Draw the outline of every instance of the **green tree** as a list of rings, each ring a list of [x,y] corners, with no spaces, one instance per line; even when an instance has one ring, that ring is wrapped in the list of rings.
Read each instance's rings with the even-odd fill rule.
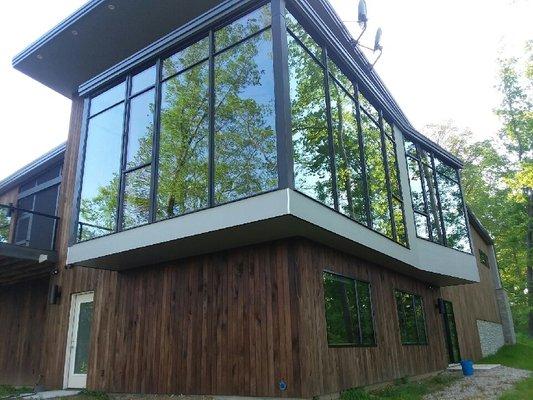
[[[533,218],[532,211],[533,165],[533,124],[532,103],[533,55],[531,43],[526,46],[526,68],[520,69],[520,60],[513,58],[500,60],[500,80],[498,88],[502,96],[502,103],[495,113],[501,118],[502,126],[498,137],[475,142],[470,131],[457,128],[450,122],[426,126],[426,131],[431,138],[461,158],[465,164],[462,173],[464,195],[467,202],[494,237],[503,283],[509,295],[517,329],[526,331],[533,336],[533,315],[532,228]]]

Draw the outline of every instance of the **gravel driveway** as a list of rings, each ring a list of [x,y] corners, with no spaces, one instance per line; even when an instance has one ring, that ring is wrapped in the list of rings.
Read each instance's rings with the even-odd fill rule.
[[[425,396],[423,400],[474,400],[481,399],[485,400],[496,399],[505,391],[512,388],[516,382],[528,377],[530,373],[529,371],[501,366],[488,370],[476,370],[473,376],[463,378],[457,381],[445,389]],[[459,372],[447,372],[451,374],[462,374]]]

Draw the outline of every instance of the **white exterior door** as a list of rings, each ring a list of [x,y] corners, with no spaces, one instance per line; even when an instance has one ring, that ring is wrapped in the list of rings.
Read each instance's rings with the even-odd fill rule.
[[[65,376],[65,388],[85,388],[86,386],[89,356],[90,338],[93,313],[93,302],[94,294],[92,293],[72,294],[70,322],[66,353]]]

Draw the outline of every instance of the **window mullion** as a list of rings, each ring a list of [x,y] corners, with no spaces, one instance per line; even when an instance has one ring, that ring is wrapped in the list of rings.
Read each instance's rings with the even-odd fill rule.
[[[392,197],[392,191],[390,179],[390,175],[388,159],[387,151],[386,146],[386,140],[388,140],[385,136],[383,124],[383,117],[382,112],[383,111],[379,110],[379,125],[381,140],[381,144],[382,156],[384,164],[385,178],[387,189],[387,195],[389,207],[389,213],[392,232],[393,237],[396,242],[397,240],[397,234],[395,222],[393,206]]]
[[[433,153],[430,153],[431,159],[432,174],[434,181],[435,191],[437,199],[437,204],[439,219],[440,219],[439,223],[442,234],[443,242],[443,246],[447,246],[446,230],[445,229],[441,203],[440,196],[439,187],[438,183],[436,170],[434,162],[434,158]]]
[[[152,143],[151,177],[150,188],[150,201],[149,222],[155,222],[157,214],[157,191],[158,179],[159,157],[160,128],[161,118],[162,88],[161,78],[162,76],[162,60],[159,58],[156,63],[155,101],[154,120],[154,125]]]
[[[214,30],[209,30],[209,57],[208,61],[209,79],[208,89],[209,97],[209,130],[208,153],[209,157],[208,162],[208,199],[209,207],[213,207],[215,204],[215,62],[214,58],[215,48],[215,39]]]
[[[272,23],[271,28],[272,32],[275,106],[276,130],[277,155],[278,185],[279,189],[286,188],[295,188],[293,151],[291,121],[291,110],[289,73],[288,58],[288,49],[287,30],[285,16],[286,11],[284,0],[274,0],[271,2],[272,12]]]
[[[124,109],[123,128],[122,142],[121,155],[119,180],[119,191],[118,206],[116,220],[116,225],[115,232],[122,231],[124,200],[125,180],[125,176],[124,172],[126,168],[126,156],[128,141],[129,122],[130,112],[130,98],[129,100],[131,89],[131,75],[129,75],[126,80],[126,97]]]
[[[358,328],[359,345],[363,345],[363,339],[361,321],[361,317],[360,306],[358,289],[357,284],[357,280],[353,280],[354,287],[355,291],[356,307],[357,314]]]
[[[360,105],[359,100],[359,92],[358,85],[354,83],[356,110],[357,131],[358,136],[359,148],[359,156],[360,160],[361,176],[363,185],[364,205],[368,227],[372,229],[372,222],[370,210],[370,196],[369,192],[367,175],[366,164],[366,159],[364,149],[364,138],[362,130],[361,113]]]
[[[331,101],[329,87],[329,73],[327,63],[327,49],[324,45],[322,49],[322,57],[324,76],[324,85],[326,105],[326,110],[328,133],[328,142],[330,169],[333,201],[335,210],[339,210],[337,182],[335,159],[335,152],[333,136],[333,128],[331,110]]]
[[[419,174],[422,188],[422,193],[424,204],[424,211],[426,215],[426,224],[427,222],[429,240],[433,241],[433,234],[431,224],[431,217],[429,211],[429,205],[427,197],[425,177],[421,160],[421,150],[418,144],[415,144],[418,157],[415,159],[418,165]]]
[[[417,339],[417,343],[419,343],[421,342],[420,337],[420,331],[418,323],[417,315],[417,311],[415,298],[416,296],[411,294],[413,311],[413,316],[415,324],[416,330]]]

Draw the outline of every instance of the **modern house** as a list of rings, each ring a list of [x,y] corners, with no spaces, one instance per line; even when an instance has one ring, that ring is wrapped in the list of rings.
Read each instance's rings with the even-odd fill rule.
[[[169,393],[310,398],[350,388],[438,371],[463,358],[478,359],[515,339],[507,298],[500,283],[492,239],[463,202],[460,180],[461,161],[415,130],[358,48],[327,0],[104,0],[92,0],[13,59],[14,67],[73,101],[68,142],[0,183],[0,201],[5,209],[0,256],[0,383],[91,389],[127,393]]]

